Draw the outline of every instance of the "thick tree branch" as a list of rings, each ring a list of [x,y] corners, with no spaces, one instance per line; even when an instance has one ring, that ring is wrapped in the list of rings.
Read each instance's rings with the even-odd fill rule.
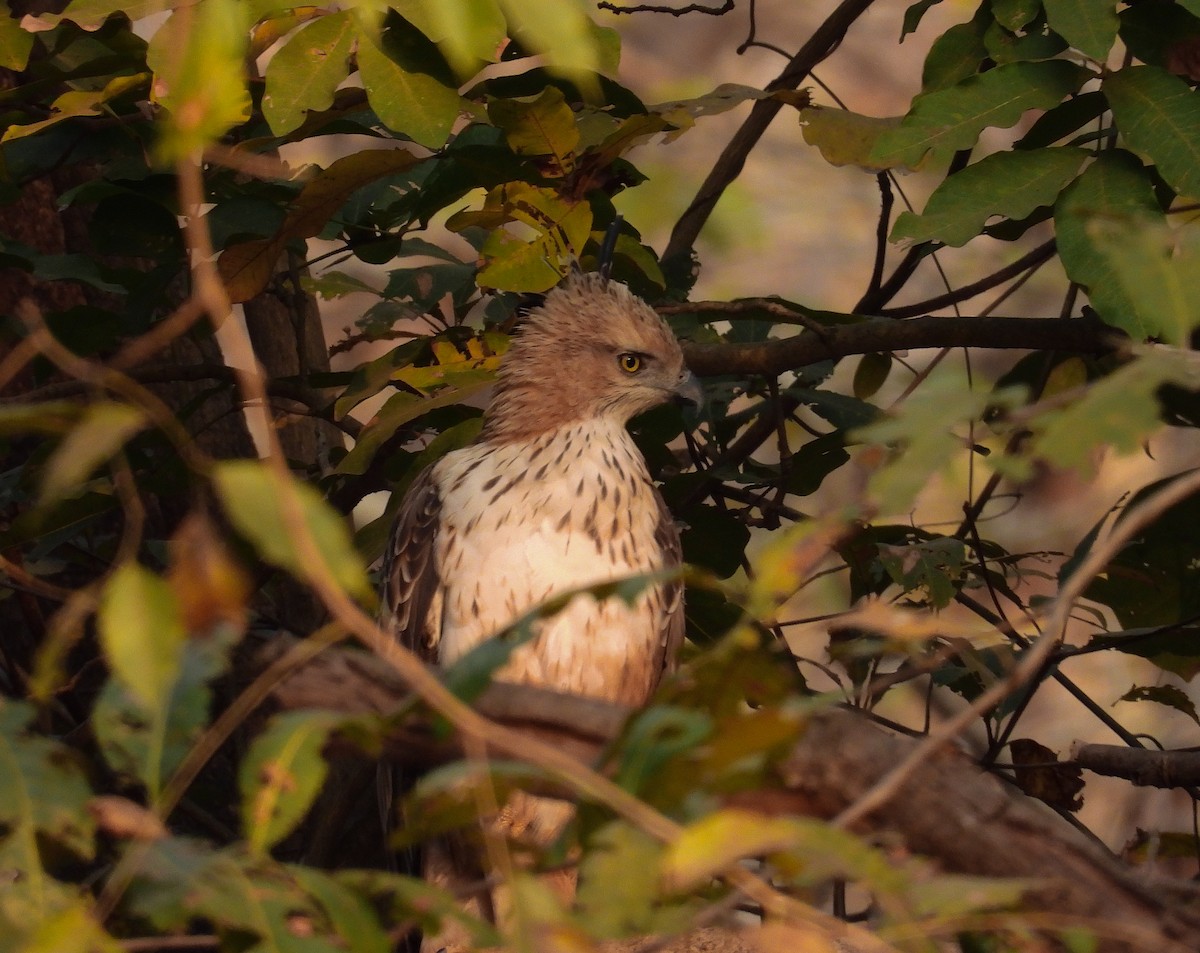
[[[699,376],[759,374],[772,376],[820,361],[861,354],[930,348],[965,347],[1004,349],[1053,350],[1074,353],[1100,354],[1114,350],[1120,333],[1100,322],[1085,318],[923,317],[900,321],[881,319],[848,325],[826,327],[821,334],[806,332],[790,337],[750,343],[684,344],[687,365]]]
[[[784,104],[774,98],[756,101],[747,119],[735,134],[715,164],[690,205],[676,224],[663,256],[667,260],[684,257],[689,254],[702,228],[726,188],[740,173],[748,156]],[[835,50],[853,24],[872,4],[874,0],[843,0],[797,53],[778,77],[767,86],[768,91],[796,89],[810,72]]]
[[[1028,878],[1031,885],[1022,905],[1024,910],[1090,923],[1101,939],[1099,950],[1185,950],[1200,930],[1200,892],[1187,884],[1149,884],[1130,875],[1124,868],[1035,802],[1018,796],[954,751],[923,761],[897,794],[858,827],[900,836],[909,848],[937,861],[944,870],[996,877]],[[856,712],[830,709],[809,719],[782,768],[783,789],[739,794],[736,803],[755,810],[833,818],[870,791],[895,763],[905,760],[920,741],[887,732]],[[277,685],[273,697],[285,708],[320,707],[355,713],[394,711],[410,697],[402,681],[387,664],[369,653],[347,649],[327,651]],[[512,726],[555,732],[556,741],[595,755],[618,734],[629,709],[532,687],[493,684],[477,704],[480,712]],[[457,754],[452,744],[434,745],[416,720],[398,729],[387,755],[405,764],[426,766]]]

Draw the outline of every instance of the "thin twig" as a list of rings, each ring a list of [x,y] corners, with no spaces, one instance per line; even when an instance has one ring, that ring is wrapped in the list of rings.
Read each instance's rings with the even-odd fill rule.
[[[840,813],[833,822],[838,827],[849,827],[868,816],[888,802],[923,763],[956,737],[977,718],[1036,676],[1063,638],[1072,607],[1091,581],[1125,545],[1166,510],[1200,490],[1200,468],[1184,475],[1126,511],[1122,520],[1115,525],[1104,540],[1097,543],[1072,574],[1064,582],[1057,597],[1043,615],[1047,634],[1034,643],[1011,672],[984,692],[965,709],[927,738],[907,757],[852,805]]]

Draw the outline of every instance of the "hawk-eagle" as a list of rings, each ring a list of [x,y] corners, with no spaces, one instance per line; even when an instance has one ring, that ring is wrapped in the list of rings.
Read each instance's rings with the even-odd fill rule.
[[[426,659],[445,667],[552,596],[603,582],[678,566],[681,560],[679,533],[626,426],[632,416],[676,398],[699,404],[700,388],[684,362],[679,344],[661,317],[623,285],[599,275],[575,272],[527,316],[502,362],[479,437],[472,444],[447,454],[417,476],[403,501],[384,560],[383,628]],[[633,604],[578,595],[559,613],[542,621],[534,639],[515,650],[496,678],[633,705],[644,704],[670,663],[683,633],[682,583],[674,580],[649,586]],[[570,818],[570,808],[561,802],[515,794],[504,806],[492,829],[506,835],[548,844]],[[427,847],[423,874],[448,887],[479,879],[482,861],[459,842],[440,841]],[[445,934],[425,944],[426,949],[456,948],[461,944]],[[570,894],[574,879],[564,873],[559,891]],[[475,911],[500,916],[484,902]]]

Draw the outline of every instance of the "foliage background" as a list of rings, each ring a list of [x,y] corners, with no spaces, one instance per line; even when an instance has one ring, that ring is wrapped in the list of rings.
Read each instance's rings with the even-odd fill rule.
[[[799,11],[735,3],[725,14],[601,13],[572,2],[291,4],[284,2],[8,3],[0,27],[4,121],[0,280],[4,524],[0,733],[0,943],[4,949],[228,948],[383,949],[456,909],[451,898],[386,868],[369,788],[378,754],[409,762],[456,726],[470,757],[437,767],[407,798],[408,838],[464,824],[512,784],[551,785],[583,800],[578,908],[562,911],[534,877],[510,874],[518,915],[502,927],[506,944],[531,948],[684,931],[748,904],[772,916],[729,941],[770,949],[843,933],[862,949],[952,941],[964,949],[1180,948],[1196,925],[1188,892],[1143,898],[1096,855],[1081,862],[1106,885],[1087,905],[1030,881],[1082,875],[1012,862],[979,828],[973,844],[937,844],[891,807],[981,808],[973,773],[898,795],[949,739],[964,738],[971,759],[1064,816],[1046,837],[1066,858],[1086,762],[1074,739],[1185,747],[1197,720],[1188,687],[1196,672],[1194,354],[1200,12],[1192,1],[992,0],[981,5],[844,3]],[[470,438],[520,296],[547,290],[573,257],[589,267],[615,210],[627,210],[615,271],[674,321],[711,401],[696,430],[666,409],[638,421],[636,434],[685,529],[691,643],[683,675],[609,742],[598,773],[468,707],[532,619],[440,683],[374,629],[370,575],[395,502],[420,467]],[[839,705],[925,738],[892,771],[837,801],[855,746],[832,745],[819,769],[791,770]],[[363,653],[330,647],[354,636],[415,694],[365,715],[346,686],[298,708],[281,687],[306,665],[365,666]],[[1191,872],[1195,784],[1168,759],[1172,804],[1125,852],[1124,862]],[[872,898],[870,929],[838,925],[821,906],[825,883],[850,879]],[[1081,815],[1119,849],[1133,832],[1094,811]],[[1124,783],[1086,776],[1089,809]],[[542,858],[509,844],[513,857],[552,865],[572,856],[567,842]],[[622,45],[651,59],[642,73],[617,70]],[[893,63],[895,82],[843,86],[845,73],[877,76]],[[471,924],[481,945],[500,938],[489,924]],[[765,856],[760,880],[736,861]],[[769,139],[746,132],[774,115]]]

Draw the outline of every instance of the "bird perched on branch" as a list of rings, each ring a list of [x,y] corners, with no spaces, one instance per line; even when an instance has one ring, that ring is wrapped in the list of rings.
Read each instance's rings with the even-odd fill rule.
[[[551,597],[600,583],[675,567],[682,561],[678,531],[625,424],[635,415],[673,399],[700,404],[701,392],[670,329],[654,311],[622,285],[600,275],[575,272],[527,316],[504,360],[476,442],[446,455],[415,478],[399,512],[385,558],[382,626],[428,661],[447,666]],[[619,598],[600,600],[580,593],[555,615],[541,621],[533,639],[515,650],[496,678],[633,705],[644,704],[672,660],[683,633],[682,582],[674,579],[651,585],[630,605]],[[563,803],[516,793],[489,824],[494,833],[544,846],[560,834],[572,811]],[[483,871],[479,857],[459,843],[435,842],[425,850],[425,878],[447,886],[477,881]],[[456,949],[455,938],[443,934],[422,948]],[[573,893],[574,877],[564,871],[555,886],[563,896]],[[503,910],[490,910],[485,899],[474,912],[503,917]]]

